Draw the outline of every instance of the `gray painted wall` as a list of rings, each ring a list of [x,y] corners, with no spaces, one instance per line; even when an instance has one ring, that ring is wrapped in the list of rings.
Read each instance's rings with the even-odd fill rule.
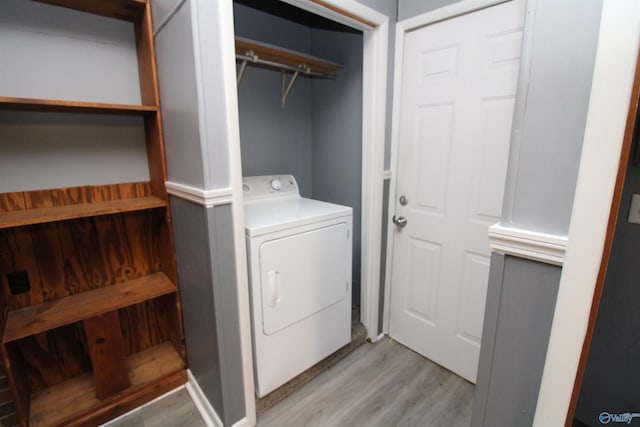
[[[168,176],[169,180],[198,188],[204,187],[205,175],[199,123],[198,97],[195,79],[195,60],[191,29],[192,25],[189,5],[184,5],[155,37],[156,56],[163,120],[163,128]],[[167,5],[173,6],[177,2],[173,0],[152,1],[154,26],[158,25],[166,16],[160,12],[169,13]]]
[[[511,143],[502,224],[544,233],[567,235],[588,106],[602,0],[530,0],[527,5],[522,56]],[[510,426],[531,425],[540,385],[561,269],[550,265],[493,254],[492,258],[478,375],[471,426]]]
[[[297,79],[287,99],[285,108],[281,109],[281,73],[276,70],[248,66],[238,90],[241,146],[243,176],[291,173],[296,177],[302,194],[309,198],[312,194],[312,146],[311,79],[303,77]],[[234,22],[236,35],[306,53],[311,53],[311,28],[243,5],[234,3]],[[292,75],[287,74],[287,83]]]
[[[227,187],[230,183],[228,111],[225,102],[224,71],[219,60],[224,48],[219,34],[222,22],[228,22],[232,17],[208,0],[187,0],[177,13],[156,35],[156,50],[163,115],[169,179],[180,184],[190,185],[202,190]],[[230,205],[208,208],[172,198],[172,211],[175,223],[174,236],[184,317],[186,344],[190,370],[224,424],[230,426],[245,416],[242,365],[238,316],[238,301],[234,251],[233,221]],[[174,0],[157,0],[152,3],[156,26],[162,21],[178,2]],[[203,45],[195,45],[194,40],[201,40]],[[198,72],[201,86],[196,86]]]
[[[415,16],[455,3],[461,0],[398,0],[398,21],[406,19]]]
[[[353,219],[352,296],[354,304],[360,304],[360,274],[361,214],[362,140],[362,65],[363,47],[362,34],[314,29],[312,33],[312,54],[344,65],[335,80],[313,79],[312,84],[312,129],[313,141],[312,148],[313,198],[353,207]]]
[[[538,0],[531,3],[533,11],[527,22],[525,41],[528,37],[531,44],[524,46],[523,61],[513,126],[510,159],[503,209],[502,222],[507,225],[552,234],[567,235],[584,132],[594,64],[602,0]]]
[[[113,103],[140,104],[140,94],[133,24],[34,2],[7,0],[0,3],[0,56],[2,60],[0,75],[0,92],[1,96]],[[28,113],[3,110],[0,114],[0,192],[22,191],[86,185],[94,185],[149,180],[143,122],[141,118],[58,113]]]
[[[599,425],[598,416],[603,410],[612,413],[621,413],[637,411],[640,406],[640,398],[638,394],[638,384],[640,380],[640,348],[637,344],[640,333],[640,291],[637,274],[638,262],[637,250],[640,244],[640,225],[627,222],[633,192],[640,193],[640,165],[630,165],[628,170],[606,279],[600,304],[592,343],[576,412],[576,418],[585,423],[594,426]]]
[[[3,96],[71,100],[92,102],[140,104],[137,60],[133,24],[67,9],[23,0],[3,0],[0,5],[0,54],[2,58],[2,77],[0,81],[0,92]]]

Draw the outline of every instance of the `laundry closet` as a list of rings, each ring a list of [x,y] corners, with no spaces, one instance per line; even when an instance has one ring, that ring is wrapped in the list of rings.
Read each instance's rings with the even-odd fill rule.
[[[294,82],[282,105],[282,70],[275,67],[249,63],[238,85],[238,95],[242,167],[243,176],[282,174],[292,174],[298,182],[301,196],[353,207],[353,304],[360,305],[360,226],[362,139],[362,60],[363,40],[362,33],[276,0],[270,1],[238,0],[234,2],[234,24],[237,37],[271,45],[313,56],[341,65],[332,77],[308,77],[301,73]],[[289,84],[294,72],[287,70],[285,76],[285,85]],[[237,60],[239,71],[242,61]]]
[[[254,358],[256,394],[262,397],[350,342],[352,307],[360,308],[360,229],[362,173],[362,73],[363,39],[362,33],[276,0],[270,1],[239,0],[234,2],[239,117],[246,235],[252,305]],[[360,320],[357,308],[352,317]]]

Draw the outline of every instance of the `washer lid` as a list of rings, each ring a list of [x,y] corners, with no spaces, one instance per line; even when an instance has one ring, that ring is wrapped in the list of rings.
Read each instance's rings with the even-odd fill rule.
[[[352,208],[345,206],[294,196],[255,200],[245,202],[244,206],[246,235],[255,236],[326,220],[352,215]]]

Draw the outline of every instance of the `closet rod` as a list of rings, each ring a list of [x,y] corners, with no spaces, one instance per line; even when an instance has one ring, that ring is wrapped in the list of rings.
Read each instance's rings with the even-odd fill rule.
[[[331,79],[336,77],[333,74],[321,73],[313,71],[305,65],[297,67],[270,61],[265,60],[251,56],[240,54],[236,54],[236,59],[245,61],[246,60],[255,63],[276,67],[285,70],[304,73],[304,74],[319,77],[327,78]]]

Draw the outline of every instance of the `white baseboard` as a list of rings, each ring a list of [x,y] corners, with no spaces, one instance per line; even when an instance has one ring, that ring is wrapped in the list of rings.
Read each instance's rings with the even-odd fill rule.
[[[247,420],[249,419],[245,417],[234,423],[232,427],[253,427],[256,425]]]
[[[190,370],[187,370],[188,377],[188,381],[185,386],[195,405],[208,427],[223,427],[223,424],[215,410],[211,405]]]

